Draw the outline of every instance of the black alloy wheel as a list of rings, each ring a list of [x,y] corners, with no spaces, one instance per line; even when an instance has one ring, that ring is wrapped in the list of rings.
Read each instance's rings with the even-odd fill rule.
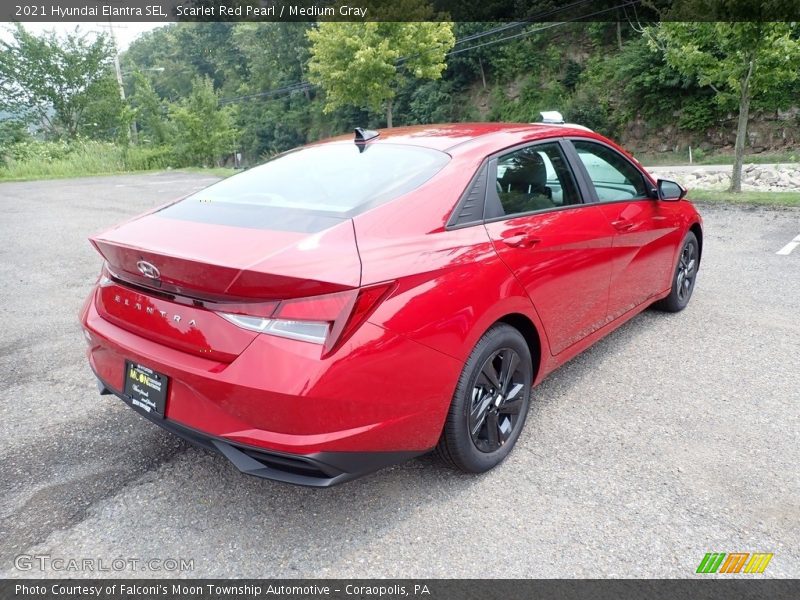
[[[700,261],[699,243],[694,233],[690,230],[684,239],[674,274],[672,288],[669,295],[653,304],[656,309],[668,312],[678,312],[684,309],[688,304],[694,289]]]
[[[442,459],[450,465],[465,472],[478,473],[489,470],[504,460],[512,449],[523,429],[529,405],[534,374],[530,348],[520,331],[506,323],[498,323],[488,330],[480,339],[466,362],[456,387],[437,450]]]
[[[676,277],[676,286],[678,299],[685,305],[691,296],[694,285],[695,277],[697,270],[697,248],[695,240],[688,240],[683,248],[679,262]]]
[[[523,405],[525,384],[521,358],[512,348],[503,348],[492,353],[484,363],[472,390],[469,417],[470,436],[477,449],[486,453],[494,452],[507,442],[520,419],[520,412]]]

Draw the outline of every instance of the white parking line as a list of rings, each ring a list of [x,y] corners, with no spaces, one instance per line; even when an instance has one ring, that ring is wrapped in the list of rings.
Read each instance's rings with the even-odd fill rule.
[[[800,234],[778,251],[775,253],[778,255],[788,255],[796,248],[800,245]]]

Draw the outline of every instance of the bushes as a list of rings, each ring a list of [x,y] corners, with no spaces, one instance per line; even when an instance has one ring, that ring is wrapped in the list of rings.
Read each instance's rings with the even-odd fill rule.
[[[28,140],[0,149],[3,160],[0,164],[0,179],[25,179],[54,178],[117,173],[119,172],[168,168],[176,163],[171,149],[163,146],[147,147],[127,147],[112,143],[86,140],[77,140],[70,143],[63,141],[32,141]]]
[[[219,107],[219,98],[209,79],[197,79],[191,94],[181,103],[172,105],[171,122],[165,123],[174,129],[173,144],[159,143],[128,146],[126,135],[122,143],[74,138],[70,140],[44,141],[18,135],[20,131],[3,129],[0,134],[0,179],[52,178],[158,169],[183,166],[214,166],[222,155],[233,152],[236,132],[231,107]]]
[[[53,142],[29,141],[14,145],[6,149],[4,166],[0,170],[0,178],[5,179],[55,178],[82,175],[118,172],[124,170],[124,164],[121,148],[112,143],[83,140],[78,140],[71,143],[61,141]]]
[[[65,141],[37,141],[31,138],[9,145],[3,152],[5,159],[10,162],[48,162],[62,160],[71,153],[78,149],[78,146],[72,146]]]
[[[565,104],[563,114],[566,121],[583,125],[599,133],[612,137],[617,137],[618,130],[609,114],[608,100],[594,89],[584,86],[575,92]]]
[[[412,92],[408,104],[408,109],[405,115],[405,124],[413,125],[418,124],[451,122],[453,118],[452,84],[441,80],[436,80],[418,84]]]
[[[34,140],[20,122],[6,121],[0,128],[0,179],[54,178],[190,166],[214,166],[235,150],[236,131],[232,106],[221,107],[218,95],[209,79],[197,78],[190,95],[178,103],[164,103],[163,109],[169,108],[168,117],[160,115],[162,105],[144,92],[148,90],[140,86],[136,107],[126,112],[131,119],[137,112],[142,119],[138,145],[129,145],[128,121],[121,122],[116,143],[111,141],[90,140],[83,137],[69,137],[65,132],[60,140]]]
[[[170,146],[161,145],[159,146],[131,146],[123,148],[123,160],[126,170],[134,171],[149,170],[156,170],[170,168],[178,165],[174,150]]]
[[[709,94],[690,98],[685,101],[680,111],[680,115],[678,121],[678,128],[691,131],[704,131],[718,124],[721,116],[719,106],[715,101],[713,95]]]
[[[538,77],[528,76],[522,83],[517,98],[510,98],[500,86],[495,87],[491,94],[491,108],[489,114],[489,120],[495,121],[518,122],[533,122],[537,120],[541,111],[550,110],[562,110],[567,98],[567,92],[558,80],[552,80],[542,83]]]

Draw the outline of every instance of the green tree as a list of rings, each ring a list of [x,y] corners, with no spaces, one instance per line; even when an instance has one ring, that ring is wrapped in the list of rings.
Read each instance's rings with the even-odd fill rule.
[[[309,63],[309,80],[324,89],[326,113],[344,106],[365,107],[375,111],[385,110],[387,127],[392,127],[392,104],[403,77],[407,75],[420,79],[439,79],[444,71],[446,54],[454,46],[453,24],[449,22],[372,22],[362,23],[324,22],[307,33],[311,43],[311,57]]]
[[[90,99],[80,115],[77,131],[83,136],[99,140],[118,141],[127,145],[130,141],[130,127],[133,116],[133,112],[127,102],[120,97],[119,85],[114,76],[109,76],[98,80],[87,88],[86,94]]]
[[[305,67],[309,57],[307,32],[310,27],[309,23],[266,22],[268,23],[236,23],[232,36],[236,47],[235,54],[238,60],[245,65],[248,75],[243,83],[245,93],[249,93],[268,90],[274,87],[285,86],[299,82],[305,76]]]
[[[495,22],[486,23],[476,22],[462,22],[454,24],[454,33],[457,39],[464,40],[462,48],[471,45],[479,46],[465,52],[453,55],[448,61],[448,69],[445,79],[452,79],[457,86],[471,85],[478,77],[483,89],[487,88],[487,70],[495,46],[482,47],[479,45],[489,40],[496,40],[503,34],[498,32],[490,37],[489,33],[502,27]]]
[[[308,87],[301,84],[305,74],[309,43],[306,33],[310,23],[237,23],[232,36],[237,48],[236,55],[246,67],[248,75],[237,89],[230,91],[230,95],[237,98],[242,132],[241,144],[246,160],[251,161],[270,156],[305,143],[313,118],[312,109],[321,112],[320,108],[311,102],[312,92]]]
[[[796,40],[797,24],[766,22],[664,22],[652,30],[648,30],[654,45],[664,50],[667,63],[682,73],[697,77],[699,84],[713,88],[718,103],[738,106],[738,121],[735,146],[735,156],[730,191],[740,193],[742,168],[751,103],[755,100],[781,102],[770,91],[777,81],[787,82],[797,80],[800,57],[800,41]]]
[[[166,143],[169,134],[167,117],[167,107],[155,91],[149,79],[142,72],[136,72],[132,74],[133,91],[129,97],[130,103],[133,109],[136,122],[141,134],[143,141],[161,145]]]
[[[238,86],[249,77],[248,71],[250,62],[243,59],[233,37],[237,24],[224,22],[198,22],[194,23],[173,23],[145,33],[135,40],[120,58],[124,71],[141,71],[149,80],[160,97],[172,101],[184,98],[191,93],[193,82],[196,77],[208,77],[212,79],[215,88],[224,94],[235,93]]]
[[[106,102],[104,119],[122,109],[118,89],[113,81],[111,69],[112,48],[106,37],[101,35],[91,38],[77,29],[60,40],[52,31],[39,36],[33,35],[18,24],[11,30],[12,40],[0,42],[0,108],[16,115],[24,115],[28,120],[56,136],[77,137],[85,128],[108,127],[107,119],[96,127],[97,119],[84,119],[91,104]]]
[[[185,163],[206,166],[215,165],[223,154],[233,152],[237,132],[234,126],[233,108],[220,106],[219,97],[209,77],[195,79],[189,96],[171,108],[171,118],[176,127],[175,139],[177,152]]]

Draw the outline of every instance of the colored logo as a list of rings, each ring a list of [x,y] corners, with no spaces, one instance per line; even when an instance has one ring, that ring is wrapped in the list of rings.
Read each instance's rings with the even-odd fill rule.
[[[695,572],[705,574],[722,573],[726,574],[741,573],[763,573],[767,567],[773,556],[773,553],[706,553]]]

